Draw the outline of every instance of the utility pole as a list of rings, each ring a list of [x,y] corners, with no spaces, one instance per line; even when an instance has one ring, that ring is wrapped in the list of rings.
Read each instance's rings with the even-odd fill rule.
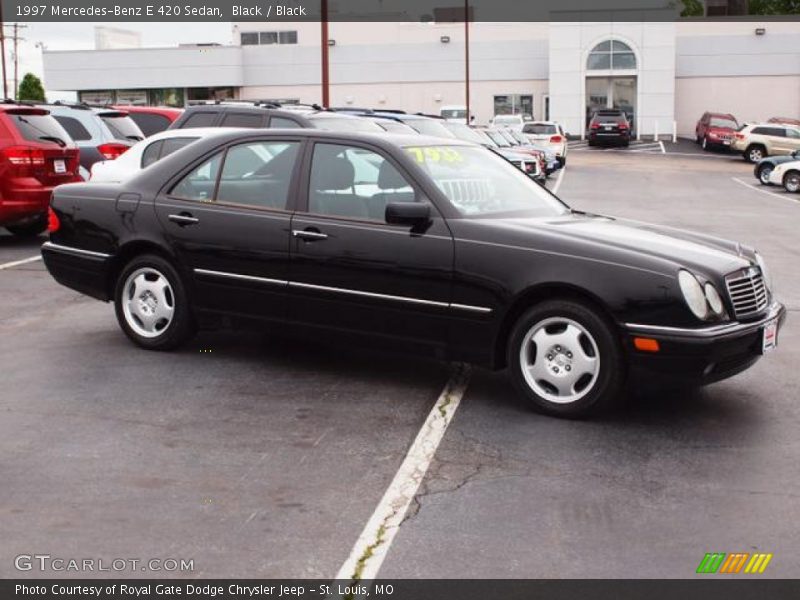
[[[21,25],[16,22],[10,25],[5,25],[5,27],[11,27],[13,30],[13,36],[11,36],[13,42],[14,76],[14,94],[13,98],[16,100],[18,96],[18,85],[19,84],[18,75],[19,55],[18,57],[19,42],[26,39],[20,36],[19,35],[19,30],[27,28],[27,25]]]
[[[8,98],[7,80],[6,73],[5,46],[5,42],[4,27],[2,15],[2,2],[0,2],[0,50],[3,84],[3,97]]]
[[[329,40],[328,17],[328,0],[321,0],[321,51],[322,73],[322,106],[326,108],[329,107]]]
[[[470,57],[469,50],[470,42],[469,35],[470,31],[469,22],[470,18],[469,5],[469,0],[465,0],[464,7],[465,44],[465,85],[466,107],[466,124],[469,125],[471,124],[470,118],[471,114],[470,101]]]

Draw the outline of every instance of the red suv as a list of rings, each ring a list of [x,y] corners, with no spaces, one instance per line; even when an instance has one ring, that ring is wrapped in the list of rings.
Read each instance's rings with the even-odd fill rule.
[[[58,122],[45,109],[29,106],[8,103],[0,105],[0,225],[18,236],[36,236],[47,228],[47,215],[51,193],[54,187],[61,184],[79,181],[79,151],[71,138]]]
[[[739,125],[734,115],[728,114],[705,112],[696,124],[696,141],[706,150],[712,147],[730,147],[734,134],[739,129]]]

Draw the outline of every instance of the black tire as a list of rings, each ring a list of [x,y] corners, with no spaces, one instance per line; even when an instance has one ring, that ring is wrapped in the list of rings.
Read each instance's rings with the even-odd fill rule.
[[[186,288],[176,269],[165,259],[156,255],[141,255],[133,259],[122,269],[116,282],[114,296],[116,317],[122,330],[134,343],[146,349],[160,351],[171,350],[187,342],[194,334],[196,329]],[[130,294],[132,290],[128,289],[129,277],[138,272],[146,278],[149,273],[152,279],[156,273],[165,279],[168,284],[170,293],[164,295],[167,301],[155,300],[155,304],[172,305],[172,315],[166,325],[162,325],[162,330],[155,327],[151,337],[137,332],[136,316],[130,317],[130,309],[127,316],[124,306],[126,294]]]
[[[570,299],[555,299],[543,302],[529,309],[517,321],[510,334],[507,351],[507,359],[512,380],[521,393],[531,402],[534,409],[545,414],[567,418],[581,418],[608,411],[618,406],[623,401],[623,389],[627,373],[627,366],[612,324],[594,309],[578,301]],[[547,380],[537,380],[532,385],[527,378],[535,379],[535,375],[526,375],[523,361],[527,362],[533,357],[535,365],[540,359],[546,363],[541,366],[556,381],[557,364],[564,370],[559,377],[569,378],[567,365],[575,365],[576,372],[572,376],[578,376],[579,358],[570,353],[570,345],[556,346],[557,354],[537,355],[552,349],[538,347],[530,338],[534,331],[544,330],[546,335],[559,334],[562,324],[566,327],[576,327],[585,331],[578,337],[584,357],[596,352],[597,363],[596,370],[584,387],[576,392],[574,400],[555,402],[546,396]],[[587,375],[583,375],[570,389],[574,391]],[[551,392],[550,398],[557,396]]]
[[[35,220],[22,225],[10,225],[5,227],[13,234],[18,237],[29,238],[35,237],[43,233],[47,228],[47,216],[43,214],[38,216]]]
[[[767,152],[765,147],[759,144],[753,144],[748,146],[744,153],[744,157],[747,162],[751,163],[755,163],[768,156]]]
[[[784,176],[783,181],[783,185],[786,191],[791,193],[795,193],[800,192],[800,171],[793,170],[788,172]]]
[[[557,159],[562,169],[566,164],[566,157],[564,156],[560,157],[557,157]]]
[[[774,168],[772,164],[766,164],[759,167],[757,173],[757,178],[760,184],[765,185],[772,185],[768,180],[769,176]]]

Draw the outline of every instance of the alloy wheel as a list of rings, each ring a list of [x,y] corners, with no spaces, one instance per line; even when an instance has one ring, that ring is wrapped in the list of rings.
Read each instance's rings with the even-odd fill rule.
[[[522,372],[527,384],[536,394],[553,403],[566,404],[578,401],[592,390],[597,381],[600,369],[600,357],[597,344],[586,328],[576,321],[567,318],[553,317],[538,322],[529,329],[521,345],[519,358]]]
[[[749,153],[749,157],[752,162],[757,162],[764,158],[763,151],[759,148],[752,148]]]
[[[765,185],[769,184],[769,178],[773,169],[769,166],[765,166],[760,169],[759,174],[759,178],[761,183]]]
[[[146,338],[155,338],[164,333],[172,322],[175,315],[175,298],[171,285],[165,276],[157,270],[151,267],[142,267],[132,272],[126,280],[123,288],[122,305],[123,312],[127,325],[137,334]]]
[[[786,176],[784,186],[787,191],[795,193],[800,191],[800,174],[796,173],[791,173]]]

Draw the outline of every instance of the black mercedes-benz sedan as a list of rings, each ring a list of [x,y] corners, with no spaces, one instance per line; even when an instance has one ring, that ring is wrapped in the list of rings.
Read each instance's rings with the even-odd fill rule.
[[[51,206],[50,239],[41,249],[49,272],[64,285],[104,301],[113,301],[120,327],[134,343],[151,350],[169,350],[187,341],[197,328],[279,326],[316,337],[326,332],[348,343],[368,344],[508,371],[521,392],[542,412],[574,418],[614,406],[628,377],[659,375],[700,384],[723,379],[746,369],[775,347],[786,310],[773,298],[764,261],[753,249],[711,236],[575,211],[488,149],[456,140],[415,136],[358,134],[297,130],[219,131],[153,164],[124,184],[68,184],[55,189]]]

